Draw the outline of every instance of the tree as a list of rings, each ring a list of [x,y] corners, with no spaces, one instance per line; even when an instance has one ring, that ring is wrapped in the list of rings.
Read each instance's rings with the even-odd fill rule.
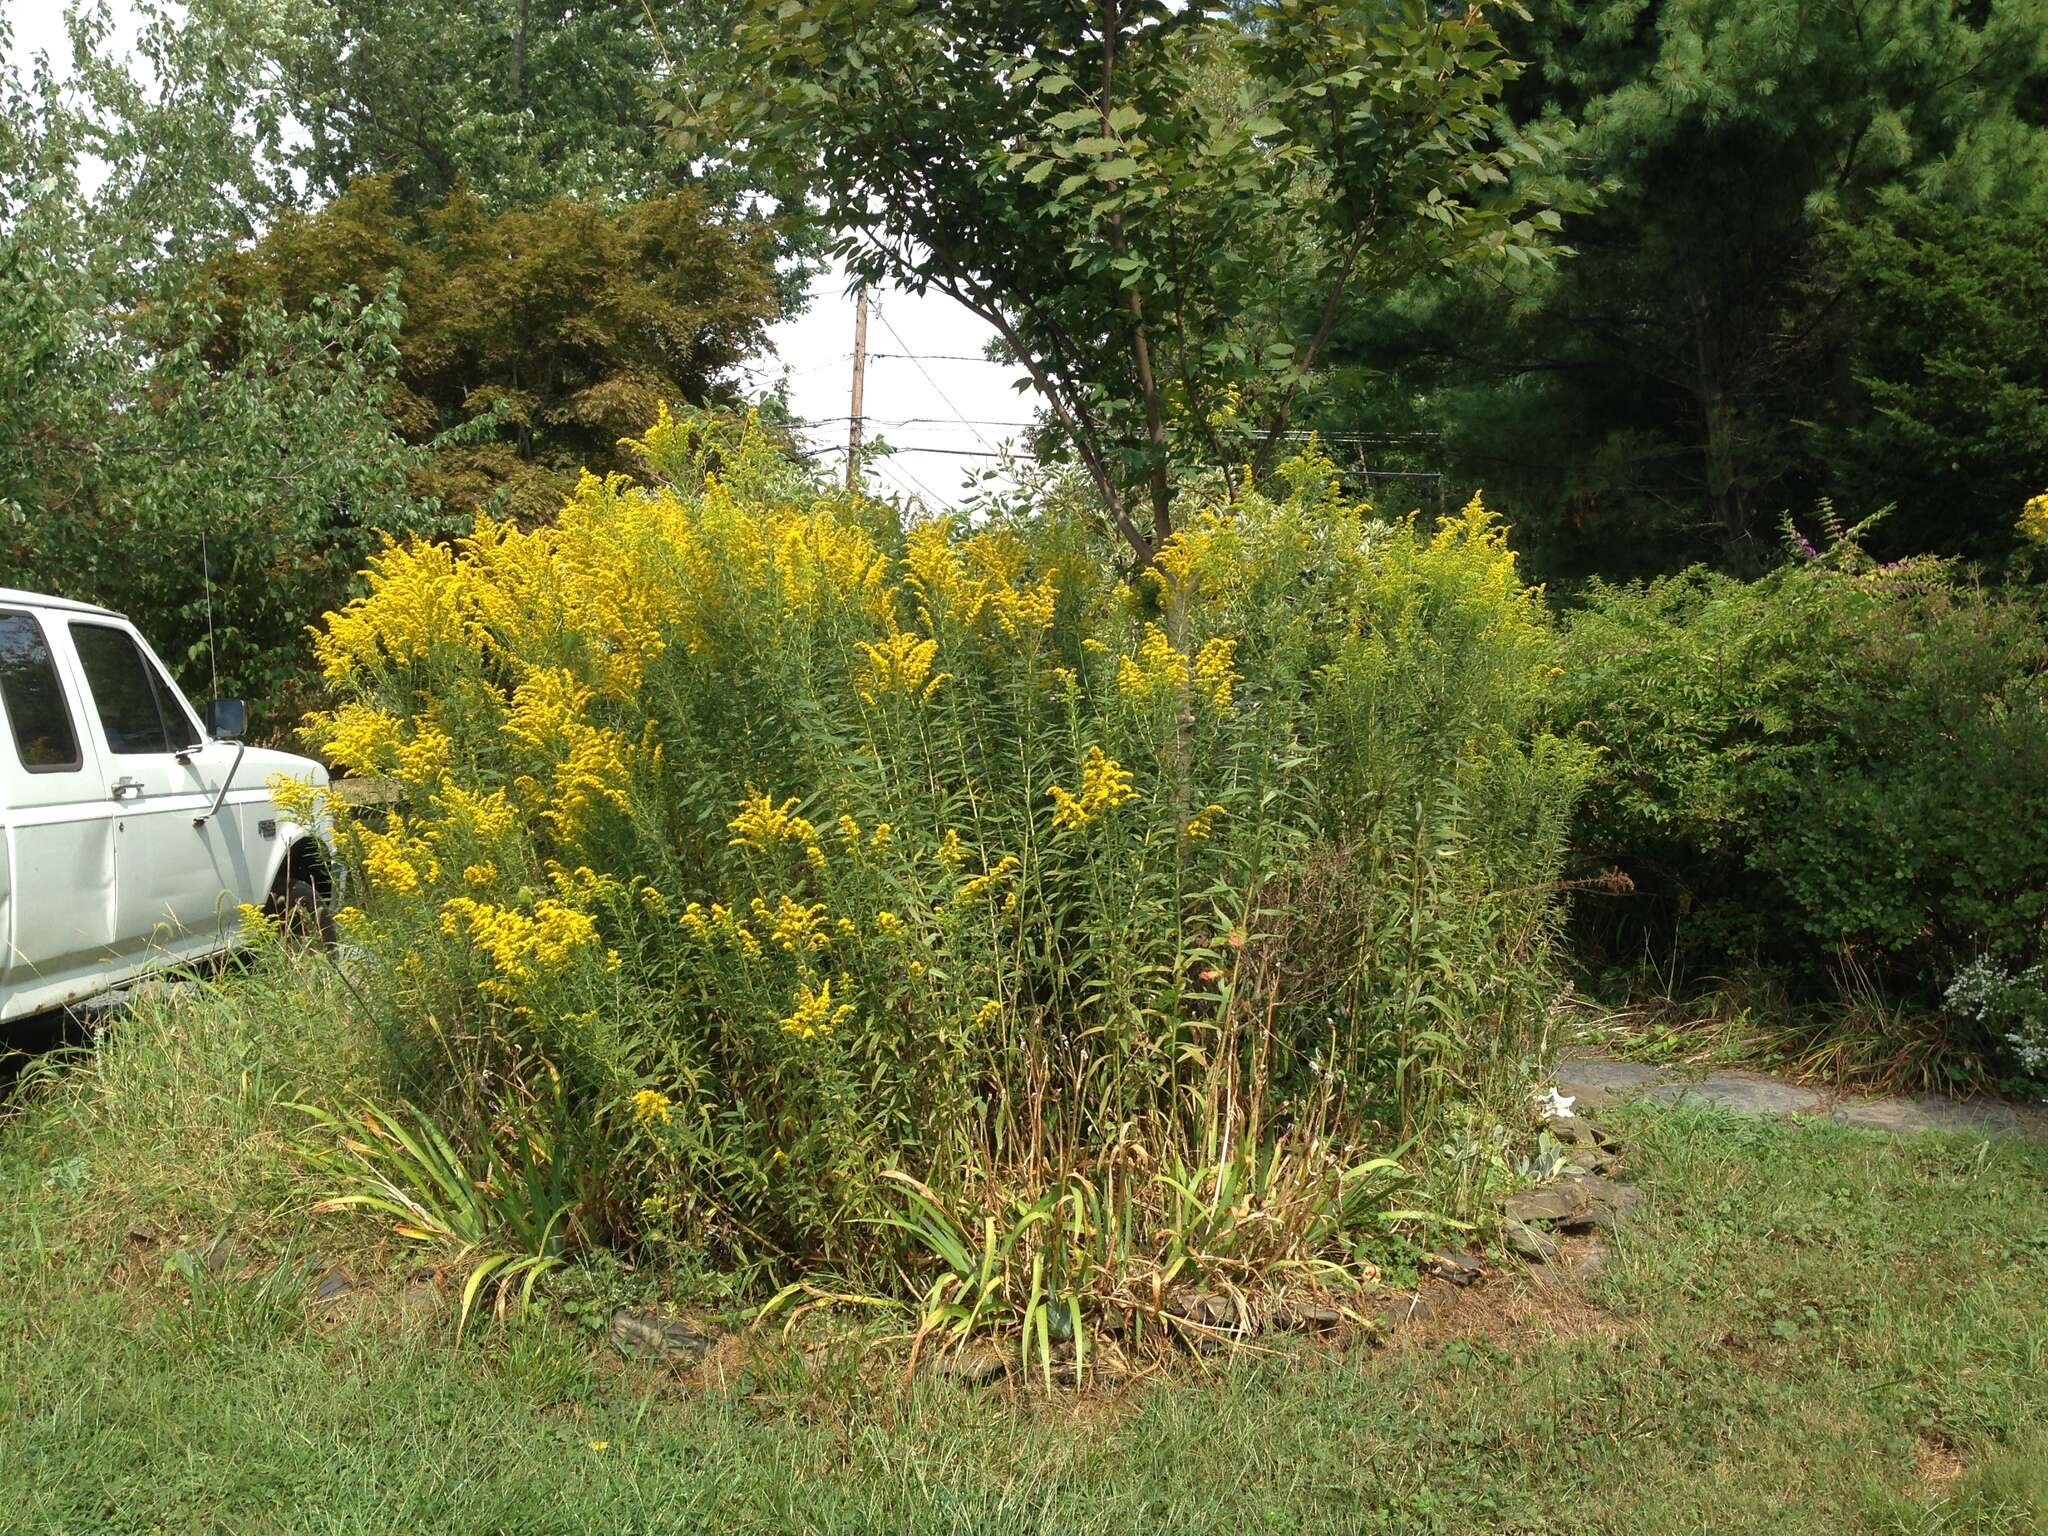
[[[401,534],[433,528],[435,510],[408,494],[415,456],[390,429],[383,409],[395,361],[396,307],[387,293],[326,303],[291,317],[274,305],[252,307],[233,320],[233,359],[210,360],[226,321],[192,291],[197,259],[262,210],[273,189],[265,177],[261,130],[240,110],[233,63],[154,12],[145,16],[141,51],[150,65],[147,81],[104,56],[105,14],[80,18],[69,84],[47,69],[0,72],[0,324],[10,343],[0,351],[0,581],[103,602],[139,615],[186,680],[208,679],[216,656],[221,687],[272,706],[266,727],[282,731],[306,700],[303,626],[342,599],[382,529]]]
[[[671,189],[687,169],[648,128],[650,94],[671,36],[680,49],[699,30],[703,4],[636,0],[193,0],[192,11],[212,28],[238,38],[263,61],[259,98],[303,129],[292,158],[314,200],[339,195],[361,177],[405,170],[401,191],[409,205],[435,205],[463,187],[494,210],[583,194],[632,202]]]
[[[1498,101],[1517,71],[1478,9],[1439,15],[1417,0],[1371,8],[1282,0],[1241,7],[1153,0],[1056,0],[967,10],[926,0],[741,0],[731,48],[740,83],[685,93],[667,119],[682,150],[725,143],[756,176],[811,197],[855,279],[944,291],[993,326],[1046,403],[1057,442],[1077,458],[1136,562],[1147,563],[1173,530],[1176,468],[1271,463],[1350,296],[1474,261],[1538,264],[1555,221],[1514,178],[1550,141],[1510,131]]]
[[[526,519],[551,515],[582,472],[633,472],[619,440],[643,431],[663,404],[735,404],[734,367],[762,345],[766,324],[777,313],[773,236],[763,223],[719,219],[702,189],[687,188],[621,208],[568,199],[495,213],[460,187],[443,203],[408,211],[393,176],[367,178],[314,214],[286,214],[256,247],[220,259],[213,272],[227,317],[272,304],[306,315],[341,293],[377,291],[390,276],[404,311],[388,408],[392,424],[411,443],[441,442],[416,481],[419,493],[465,513],[488,501]],[[496,416],[502,436],[445,437],[484,415]],[[222,360],[233,356],[238,333],[232,324],[219,333]]]
[[[1860,398],[1845,420],[1819,435],[1816,447],[1829,485],[1848,506],[1894,508],[1879,529],[1895,547],[1951,551],[1982,560],[1999,560],[2015,548],[2014,511],[2048,482],[2048,219],[2033,211],[1965,213],[1936,200],[1907,196],[1888,202],[1881,217],[1839,230],[1833,252],[1856,324],[1847,359]]]
[[[1327,426],[1373,426],[1389,398],[1424,396],[1453,478],[1484,483],[1516,507],[1548,575],[1639,574],[1706,558],[1738,570],[1767,562],[1781,516],[1832,490],[1855,497],[1858,515],[1910,491],[1869,476],[1839,487],[1816,457],[1813,423],[1852,422],[1865,407],[1848,359],[1884,319],[1864,308],[1833,231],[1861,228],[1899,192],[1960,211],[2000,207],[2048,213],[2048,0],[1541,0],[1530,18],[1503,23],[1508,46],[1530,64],[1507,95],[1520,122],[1575,121],[1568,165],[1599,204],[1569,220],[1575,259],[1516,283],[1418,284],[1393,305],[1358,311],[1337,344],[1342,361],[1381,376],[1382,389],[1322,417]]]

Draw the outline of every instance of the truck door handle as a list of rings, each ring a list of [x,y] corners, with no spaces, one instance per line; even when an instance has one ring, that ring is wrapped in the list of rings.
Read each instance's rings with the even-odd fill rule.
[[[112,796],[116,801],[132,797],[140,797],[144,789],[143,783],[137,779],[124,777],[111,784]]]

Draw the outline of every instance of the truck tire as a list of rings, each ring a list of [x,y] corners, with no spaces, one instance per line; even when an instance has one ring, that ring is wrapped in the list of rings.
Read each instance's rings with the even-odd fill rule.
[[[310,946],[331,947],[335,940],[334,918],[322,899],[318,888],[312,880],[303,876],[289,876],[280,896],[273,898],[282,933],[288,943]]]

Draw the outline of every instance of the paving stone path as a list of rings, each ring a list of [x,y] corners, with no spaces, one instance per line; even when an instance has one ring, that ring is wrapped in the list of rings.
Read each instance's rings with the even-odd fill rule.
[[[1678,1070],[1570,1051],[1561,1054],[1557,1069],[1557,1091],[1594,1110],[1619,1098],[1640,1096],[1656,1100],[1711,1105],[1737,1114],[1823,1116],[1839,1122],[1899,1132],[1941,1131],[1953,1133],[2019,1135],[2048,1141],[2048,1110],[1984,1098],[1960,1100],[1933,1095],[1845,1097],[1756,1073],[1723,1071],[1694,1075]]]

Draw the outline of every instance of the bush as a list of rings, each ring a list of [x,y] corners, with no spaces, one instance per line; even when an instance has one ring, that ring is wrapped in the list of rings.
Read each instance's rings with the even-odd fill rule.
[[[342,703],[312,729],[342,766],[401,779],[408,799],[382,823],[345,826],[369,892],[343,928],[376,957],[419,1093],[496,1136],[559,1136],[582,1170],[581,1222],[604,1239],[878,1275],[910,1235],[872,1222],[911,1189],[981,1246],[984,1217],[1007,1225],[1149,1221],[1190,1241],[1189,1208],[1236,1216],[1229,1180],[1320,1211],[1355,1213],[1357,1149],[1416,1142],[1439,1199],[1467,1203],[1504,1162],[1503,1117],[1521,1116],[1546,1037],[1555,868],[1586,754],[1538,728],[1556,658],[1541,598],[1521,587],[1502,533],[1477,501],[1431,536],[1340,502],[1327,462],[1295,461],[1279,500],[1244,493],[1179,533],[1136,587],[1117,581],[1092,530],[1068,519],[962,527],[813,487],[757,432],[665,417],[639,445],[660,490],[588,478],[554,523],[527,532],[485,518],[462,544],[391,547],[372,564],[369,596],[330,616],[317,650]],[[1137,1216],[1102,1217],[1110,1189],[1143,1191]]]
[[[1977,588],[1951,564],[1926,559],[1875,567],[1845,538],[1750,584],[1697,570],[1644,586],[1597,586],[1568,626],[1564,700],[1583,737],[1603,753],[1578,830],[1580,857],[1626,871],[1639,895],[1594,935],[1607,958],[1673,953],[1695,975],[1762,961],[1813,993],[1846,958],[1907,996],[1933,1005],[1959,967],[1981,954],[2022,966],[2041,954],[2048,887],[2048,643],[2037,593]]]

